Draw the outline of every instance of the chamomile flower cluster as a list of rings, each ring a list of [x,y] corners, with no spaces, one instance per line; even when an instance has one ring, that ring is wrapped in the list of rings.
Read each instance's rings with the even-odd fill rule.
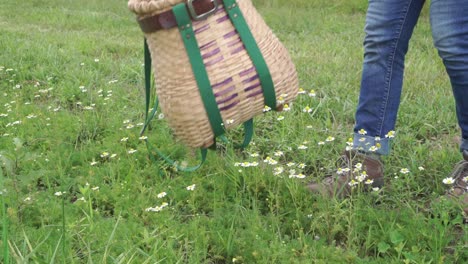
[[[161,205],[153,207],[146,208],[145,211],[148,212],[159,212],[161,211],[169,205],[167,202],[163,202]]]
[[[157,205],[153,207],[149,207],[144,210],[147,212],[160,212],[165,209],[165,208],[169,206],[169,203],[165,201],[164,201],[159,205]],[[159,199],[163,199],[167,196],[167,192],[163,191],[156,195],[156,197]]]
[[[306,91],[306,90],[302,88],[299,88],[298,94],[301,95],[308,95],[310,97],[316,97],[316,93],[315,90],[311,89],[313,90]]]
[[[318,141],[317,144],[317,145],[322,146],[328,144],[326,143],[331,143],[335,141],[335,137],[331,136],[329,136],[323,140]]]
[[[350,173],[353,177],[348,184],[350,187],[354,188],[361,184],[367,185],[371,185],[373,184],[373,180],[369,178],[367,173],[363,168],[363,164],[361,163],[356,163],[353,168],[346,167],[342,168],[338,168],[336,173],[339,175],[346,173]]]
[[[361,149],[367,152],[377,152],[382,147],[381,142],[381,137],[377,136],[373,138],[373,143],[371,143],[367,136],[368,132],[363,129],[361,129],[357,131],[357,135],[363,136],[358,138],[359,144]],[[395,137],[395,131],[390,131],[390,132],[386,134],[385,138],[386,138],[390,139]],[[353,144],[353,140],[352,139],[347,142],[347,150],[353,149],[352,148]]]
[[[306,174],[304,172],[307,166],[305,162],[298,162],[288,161],[288,153],[302,153],[306,154],[309,150],[311,146],[311,142],[307,141],[302,141],[304,142],[283,148],[285,149],[272,150],[272,152],[259,154],[255,152],[250,154],[249,160],[237,162],[233,163],[235,167],[239,167],[238,171],[243,173],[243,168],[248,168],[257,167],[266,168],[271,167],[273,176],[302,179],[306,178]],[[305,106],[297,109],[296,111],[306,115],[314,113],[314,107],[309,99],[317,96],[316,90],[306,90],[302,88],[299,88],[298,95],[304,99],[298,100],[303,103],[306,101]],[[282,112],[286,112],[291,111],[292,108],[290,103],[288,103],[287,95],[281,95],[278,100],[282,105]],[[333,136],[329,136],[319,143],[319,145],[334,142],[336,138]],[[276,117],[276,121],[282,121],[288,118],[287,113],[279,113]],[[269,106],[265,106],[262,112],[268,112],[272,110]],[[305,127],[309,129],[314,128],[311,124]],[[257,158],[254,160],[251,158]]]
[[[451,185],[455,184],[456,180],[455,178],[451,177],[447,177],[442,180],[443,183],[450,186]],[[468,184],[468,176],[466,176],[461,179],[461,180],[465,185]],[[467,192],[468,190],[468,185],[467,187]]]
[[[295,151],[295,148],[289,147],[283,150],[274,150],[270,153],[265,155],[261,155],[257,152],[250,152],[249,157],[250,161],[236,162],[234,163],[234,167],[240,167],[245,168],[256,167],[261,166],[261,168],[265,169],[271,168],[273,176],[284,177],[302,179],[306,178],[304,171],[307,167],[306,163],[302,162],[298,162],[288,161],[288,154]],[[305,141],[297,146],[295,147],[299,151],[307,150],[309,142]],[[243,172],[243,170],[239,168],[238,172]]]
[[[160,204],[153,207],[149,207],[145,209],[145,212],[160,212],[167,208],[169,205],[170,204],[166,201],[163,200],[166,200],[168,198],[168,194],[166,191],[162,191],[156,195],[157,199],[159,199],[163,201],[157,203]],[[192,184],[190,185],[185,187],[185,191],[190,192],[194,192],[196,189],[196,184]]]

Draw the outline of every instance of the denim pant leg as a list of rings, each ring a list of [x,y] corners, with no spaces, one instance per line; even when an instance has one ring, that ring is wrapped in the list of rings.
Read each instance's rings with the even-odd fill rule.
[[[468,0],[432,0],[431,5],[431,24],[433,35],[434,43],[444,63],[445,67],[450,79],[456,104],[456,110],[458,121],[462,134],[461,150],[468,150]]]
[[[369,0],[366,18],[364,48],[364,59],[359,102],[356,113],[356,121],[354,132],[353,148],[367,152],[371,151],[379,154],[386,155],[390,152],[389,141],[392,135],[387,134],[394,130],[397,113],[399,107],[403,80],[404,66],[404,61],[408,48],[408,44],[424,4],[424,0]]]

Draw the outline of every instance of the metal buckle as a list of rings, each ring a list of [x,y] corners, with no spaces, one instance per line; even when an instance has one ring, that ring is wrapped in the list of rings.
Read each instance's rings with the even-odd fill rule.
[[[194,20],[200,20],[204,19],[215,12],[216,12],[218,8],[218,4],[217,0],[211,0],[214,6],[214,8],[202,14],[197,14],[194,8],[193,3],[194,2],[196,2],[196,0],[187,0],[187,6],[191,16]]]

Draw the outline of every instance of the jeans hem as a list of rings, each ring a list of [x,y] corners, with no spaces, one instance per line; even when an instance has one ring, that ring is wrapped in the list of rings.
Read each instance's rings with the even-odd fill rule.
[[[460,145],[460,150],[462,153],[465,149],[466,150],[468,151],[468,139],[464,139],[462,138]]]
[[[352,148],[356,150],[361,151],[367,153],[373,153],[381,155],[389,155],[390,151],[390,139],[388,138],[381,138],[368,136],[355,133],[353,139],[353,144]],[[466,143],[467,149],[468,147],[468,139]]]

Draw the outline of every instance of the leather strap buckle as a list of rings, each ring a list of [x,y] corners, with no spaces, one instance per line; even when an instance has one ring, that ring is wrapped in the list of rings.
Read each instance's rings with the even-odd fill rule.
[[[188,0],[187,3],[187,7],[190,14],[193,19],[197,21],[200,20],[204,19],[210,15],[217,11],[218,7],[218,1],[216,0],[211,0],[213,7],[211,10],[206,11],[206,12],[198,15],[193,5],[193,3],[197,1],[198,0]]]

